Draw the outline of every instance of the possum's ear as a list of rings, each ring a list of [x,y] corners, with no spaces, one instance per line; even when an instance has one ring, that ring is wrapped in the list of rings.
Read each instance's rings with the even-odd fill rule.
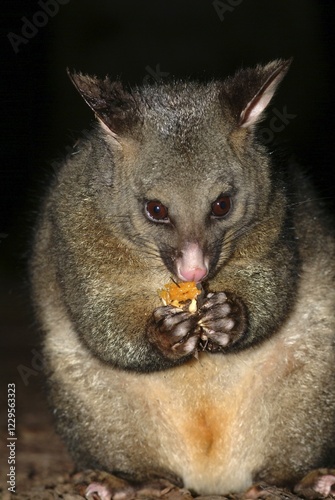
[[[251,128],[263,118],[263,113],[273,96],[279,84],[286,74],[292,61],[293,60],[275,60],[264,66],[259,65],[254,68],[249,68],[243,69],[238,72],[232,77],[228,78],[224,83],[221,92],[222,101],[228,105],[235,119],[235,123],[238,127],[245,128]]]
[[[102,127],[114,137],[117,138],[129,134],[140,120],[140,115],[137,103],[135,97],[132,93],[125,90],[119,81],[111,82],[107,76],[102,80],[94,76],[85,75],[67,70],[69,76],[72,82],[89,107],[93,110],[96,116],[100,121]]]

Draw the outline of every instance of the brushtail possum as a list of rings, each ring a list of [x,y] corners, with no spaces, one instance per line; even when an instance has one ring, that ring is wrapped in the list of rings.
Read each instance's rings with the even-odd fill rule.
[[[244,491],[257,481],[286,486],[295,485],[310,469],[335,465],[334,242],[327,220],[306,175],[298,166],[277,161],[257,137],[257,126],[291,62],[278,59],[266,65],[240,71],[225,80],[205,83],[175,81],[126,89],[121,83],[74,73],[71,80],[97,117],[97,125],[55,174],[43,204],[35,235],[31,267],[33,299],[44,334],[43,347],[51,402],[58,430],[65,440],[79,467],[102,469],[136,481],[159,476],[170,479],[200,494],[222,494]],[[203,300],[195,312],[162,304],[157,291],[172,279],[177,282],[195,281],[203,287]]]

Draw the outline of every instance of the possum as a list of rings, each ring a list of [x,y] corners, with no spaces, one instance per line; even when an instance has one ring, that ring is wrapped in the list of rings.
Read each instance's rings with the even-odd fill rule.
[[[35,232],[30,267],[33,303],[43,335],[43,351],[49,398],[57,429],[65,441],[79,469],[100,469],[137,482],[160,476],[201,495],[243,492],[259,482],[293,488],[310,470],[335,466],[334,237],[329,219],[303,168],[277,155],[259,139],[258,127],[278,86],[289,68],[290,61],[276,60],[264,65],[241,69],[227,79],[210,81],[174,80],[130,88],[119,82],[73,72],[69,77],[97,118],[90,135],[80,141],[75,152],[57,169],[43,200]],[[203,297],[195,312],[162,303],[157,291],[172,280],[176,282],[195,281],[203,290]]]

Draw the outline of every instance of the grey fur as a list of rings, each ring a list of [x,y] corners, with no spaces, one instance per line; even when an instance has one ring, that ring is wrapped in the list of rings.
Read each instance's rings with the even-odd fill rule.
[[[334,417],[335,401],[334,358],[334,240],[314,191],[298,166],[278,166],[257,139],[256,122],[262,118],[262,111],[252,118],[259,101],[265,109],[267,92],[272,94],[289,67],[287,62],[275,61],[267,65],[241,71],[223,82],[177,82],[124,90],[120,84],[81,75],[72,75],[73,81],[101,122],[98,128],[59,169],[45,198],[36,232],[31,267],[33,297],[37,315],[45,335],[43,343],[50,397],[58,427],[80,467],[103,468],[137,480],[161,474],[202,494],[223,494],[246,489],[257,479],[280,485],[291,485],[312,468],[334,464]],[[176,272],[176,264],[192,243],[210,267],[204,285],[209,296],[197,316],[162,308],[157,292]],[[169,221],[157,224],[145,216],[145,202],[158,199],[168,209]],[[217,220],[209,211],[220,193],[228,193],[233,203],[228,215]],[[214,350],[197,351],[200,320],[204,320]]]

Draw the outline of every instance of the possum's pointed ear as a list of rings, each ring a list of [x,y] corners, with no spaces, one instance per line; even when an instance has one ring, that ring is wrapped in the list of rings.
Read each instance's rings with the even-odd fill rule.
[[[263,112],[272,98],[279,84],[287,73],[291,61],[274,61],[262,68],[265,81],[257,92],[242,111],[240,117],[239,126],[246,128],[255,124],[262,118]]]
[[[275,60],[264,66],[259,65],[253,68],[242,69],[232,77],[227,79],[222,88],[221,95],[231,109],[237,125],[242,128],[251,128],[264,117],[263,113],[273,96],[279,84],[286,74],[293,59],[289,60]]]
[[[134,128],[139,121],[140,116],[137,103],[133,94],[125,90],[120,82],[111,82],[107,76],[102,80],[94,76],[85,75],[67,70],[67,72],[72,82],[80,94],[99,120],[103,128],[114,137],[117,138],[126,135]]]

